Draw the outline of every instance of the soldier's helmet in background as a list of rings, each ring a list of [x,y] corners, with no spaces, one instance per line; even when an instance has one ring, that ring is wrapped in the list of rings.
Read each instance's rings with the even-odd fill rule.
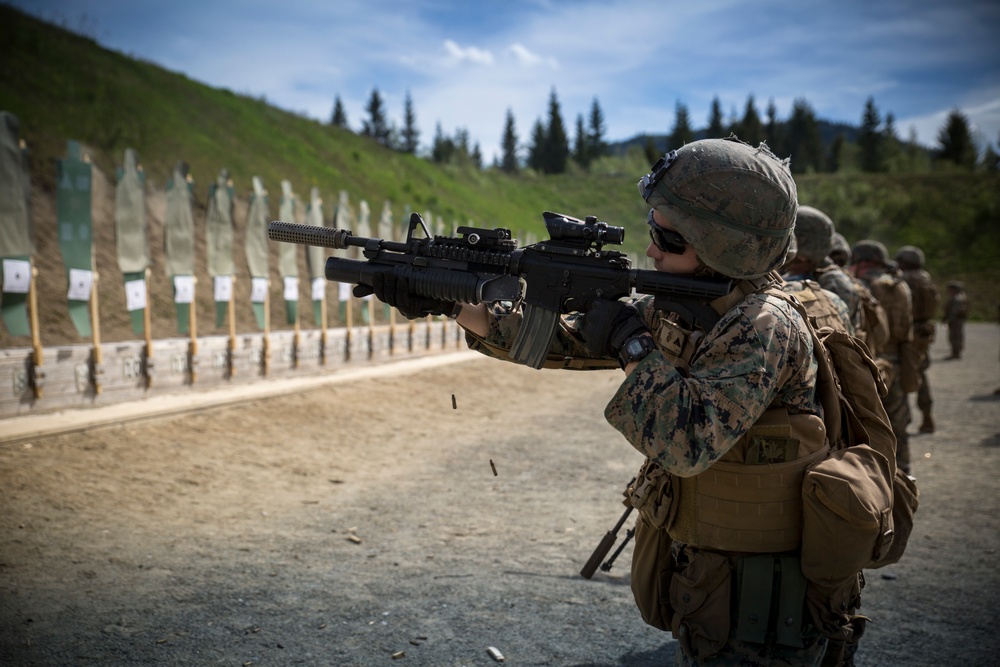
[[[796,187],[786,160],[780,160],[763,144],[757,149],[732,137],[696,141],[668,153],[655,164],[652,171],[639,182],[639,192],[649,204],[666,216],[677,232],[693,247],[704,264],[723,275],[738,279],[760,277],[783,264],[793,231],[797,201]]]
[[[873,240],[868,239],[857,242],[851,250],[852,260],[852,265],[862,261],[869,261],[878,263],[884,266],[889,266],[889,261],[888,252],[885,246],[881,242]]]
[[[850,263],[851,259],[851,249],[845,237],[838,232],[834,232],[832,239],[832,246],[828,256],[839,266],[844,267]]]
[[[802,257],[817,265],[829,255],[832,248],[834,226],[832,220],[823,212],[813,207],[800,205],[797,211],[795,222],[794,234],[797,245],[797,256]]]
[[[925,256],[923,251],[918,247],[911,245],[903,245],[897,252],[895,256],[895,260],[902,269],[918,269],[923,268],[925,261]]]

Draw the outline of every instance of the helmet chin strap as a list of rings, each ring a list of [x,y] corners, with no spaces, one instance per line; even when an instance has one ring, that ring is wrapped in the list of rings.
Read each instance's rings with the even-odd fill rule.
[[[692,275],[695,277],[718,277],[722,275],[706,265],[700,257],[701,256],[696,255],[698,261],[698,265]]]

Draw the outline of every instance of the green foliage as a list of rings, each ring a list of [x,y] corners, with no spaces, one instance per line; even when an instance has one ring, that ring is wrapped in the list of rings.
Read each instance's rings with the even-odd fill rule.
[[[974,317],[993,320],[1000,297],[1000,174],[937,173],[932,174],[895,174],[813,175],[796,177],[800,203],[814,206],[830,215],[837,228],[852,244],[862,239],[873,238],[884,242],[892,255],[902,245],[915,245],[924,250],[928,269],[942,290],[948,279],[965,280],[972,304]]]
[[[862,119],[862,123],[858,141],[861,153],[861,171],[872,173],[884,171],[883,135],[879,131],[882,120],[872,97],[869,97],[866,103]]]
[[[333,110],[331,116],[330,124],[335,127],[344,128],[348,128],[348,121],[345,110],[339,95],[337,95],[335,99],[334,109]]]
[[[80,139],[104,174],[113,175],[126,147],[138,149],[151,187],[162,188],[178,159],[188,162],[195,180],[195,201],[204,202],[207,188],[221,168],[229,168],[238,198],[246,194],[255,175],[274,193],[283,178],[303,197],[315,185],[326,202],[337,202],[336,192],[347,189],[354,203],[365,198],[376,211],[386,199],[400,218],[405,207],[489,227],[500,226],[543,238],[542,211],[553,210],[579,217],[590,215],[627,228],[624,249],[640,264],[648,239],[645,228],[646,207],[636,192],[635,182],[664,151],[651,137],[622,155],[596,157],[586,172],[572,167],[569,173],[546,175],[538,168],[508,174],[500,169],[479,170],[474,167],[475,146],[466,164],[433,162],[392,150],[352,131],[274,108],[263,100],[205,86],[180,75],[99,47],[91,40],[54,28],[0,4],[0,108],[16,114],[31,152],[33,187],[54,195],[55,162],[64,156],[67,139]],[[952,277],[966,281],[976,317],[993,319],[1000,292],[1000,176],[995,171],[865,174],[848,172],[796,176],[801,202],[825,210],[850,241],[876,236],[892,250],[909,243],[924,248],[930,271],[941,286]],[[768,105],[765,139],[783,156],[773,101]],[[856,145],[845,141],[842,160],[857,162]],[[512,147],[518,144],[510,116]],[[915,151],[913,159],[926,159],[926,153]],[[901,144],[904,155],[911,143]]]
[[[500,167],[502,171],[508,174],[514,174],[519,170],[518,149],[518,139],[516,128],[515,120],[512,109],[508,107],[505,119],[505,124],[502,137],[502,155]]]
[[[727,134],[720,101],[717,95],[712,101],[706,138],[724,138]]]
[[[965,115],[956,109],[950,112],[945,125],[939,132],[938,138],[939,146],[939,157],[942,161],[951,163],[961,168],[972,169],[975,165],[977,157],[977,152],[972,138],[968,120]]]
[[[673,149],[679,148],[690,142],[694,141],[694,133],[690,123],[689,112],[688,107],[678,100],[675,107],[675,118],[674,125],[669,138],[669,147]]]
[[[811,107],[806,100],[800,98],[794,101],[791,116],[788,122],[786,141],[786,146],[791,157],[791,167],[793,174],[813,173],[822,171],[824,158],[822,142],[819,133],[815,114]]]

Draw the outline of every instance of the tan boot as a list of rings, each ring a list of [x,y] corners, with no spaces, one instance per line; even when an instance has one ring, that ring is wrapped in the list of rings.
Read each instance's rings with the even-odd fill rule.
[[[934,433],[935,429],[934,421],[929,413],[923,413],[923,420],[919,428],[919,433],[923,434],[927,434]]]

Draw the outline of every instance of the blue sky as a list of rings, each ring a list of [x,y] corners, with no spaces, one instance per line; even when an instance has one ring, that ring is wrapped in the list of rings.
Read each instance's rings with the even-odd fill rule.
[[[692,1],[422,0],[284,0],[279,3],[260,0],[6,0],[35,15],[92,36],[102,45],[155,63],[211,85],[266,99],[278,106],[326,121],[339,94],[353,129],[359,129],[372,89],[378,87],[390,119],[401,126],[405,94],[411,94],[425,151],[439,122],[446,135],[466,127],[488,162],[498,151],[507,108],[512,109],[521,142],[527,142],[536,119],[545,117],[550,93],[555,88],[571,138],[578,113],[586,116],[595,97],[604,111],[608,140],[623,140],[642,133],[666,133],[672,128],[677,101],[687,105],[694,127],[706,126],[712,100],[718,96],[725,114],[742,113],[749,95],[753,94],[761,117],[772,98],[782,119],[787,118],[794,100],[805,97],[819,117],[859,125],[866,99],[871,96],[882,115],[893,113],[898,134],[932,147],[949,111],[956,108],[968,116],[980,146],[1000,140],[1000,3],[995,0],[704,0]]]

